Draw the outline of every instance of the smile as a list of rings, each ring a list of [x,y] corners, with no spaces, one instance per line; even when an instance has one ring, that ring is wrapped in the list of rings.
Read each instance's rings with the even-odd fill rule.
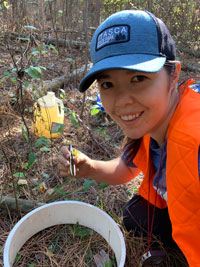
[[[129,121],[134,120],[134,119],[139,117],[143,112],[139,112],[141,113],[136,113],[131,115],[127,115],[121,116],[121,119],[125,121]]]

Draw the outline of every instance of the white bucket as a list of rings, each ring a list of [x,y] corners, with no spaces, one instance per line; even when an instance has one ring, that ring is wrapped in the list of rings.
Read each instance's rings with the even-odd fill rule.
[[[81,225],[92,229],[101,235],[109,244],[114,252],[117,262],[118,267],[123,267],[125,263],[126,254],[126,250],[125,243],[122,233],[120,229],[113,219],[105,212],[98,208],[92,205],[83,202],[75,201],[59,201],[42,206],[33,210],[24,216],[14,227],[11,231],[7,238],[4,250],[4,267],[11,267],[15,260],[16,255],[27,240],[40,231],[48,227],[60,224],[76,224],[77,222]]]

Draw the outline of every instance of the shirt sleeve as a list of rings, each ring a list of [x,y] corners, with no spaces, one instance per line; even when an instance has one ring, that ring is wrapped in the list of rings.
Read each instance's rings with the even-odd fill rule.
[[[123,150],[122,156],[121,157],[124,162],[127,157],[128,155],[129,154],[125,151],[127,150]],[[132,162],[134,161],[131,162],[126,166],[136,168],[138,167]]]

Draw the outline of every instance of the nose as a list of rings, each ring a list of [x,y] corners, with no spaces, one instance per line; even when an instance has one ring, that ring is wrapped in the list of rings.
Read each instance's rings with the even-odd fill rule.
[[[132,105],[134,102],[134,97],[130,95],[127,91],[128,90],[122,90],[118,91],[118,89],[115,95],[115,106],[118,107],[124,107],[128,105]]]

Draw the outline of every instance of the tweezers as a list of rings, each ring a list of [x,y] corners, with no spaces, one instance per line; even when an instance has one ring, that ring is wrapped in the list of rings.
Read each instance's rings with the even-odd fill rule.
[[[73,149],[72,145],[69,145],[70,159],[69,158],[70,168],[70,175],[73,177],[77,176],[76,175],[76,167],[74,159],[73,150]]]

